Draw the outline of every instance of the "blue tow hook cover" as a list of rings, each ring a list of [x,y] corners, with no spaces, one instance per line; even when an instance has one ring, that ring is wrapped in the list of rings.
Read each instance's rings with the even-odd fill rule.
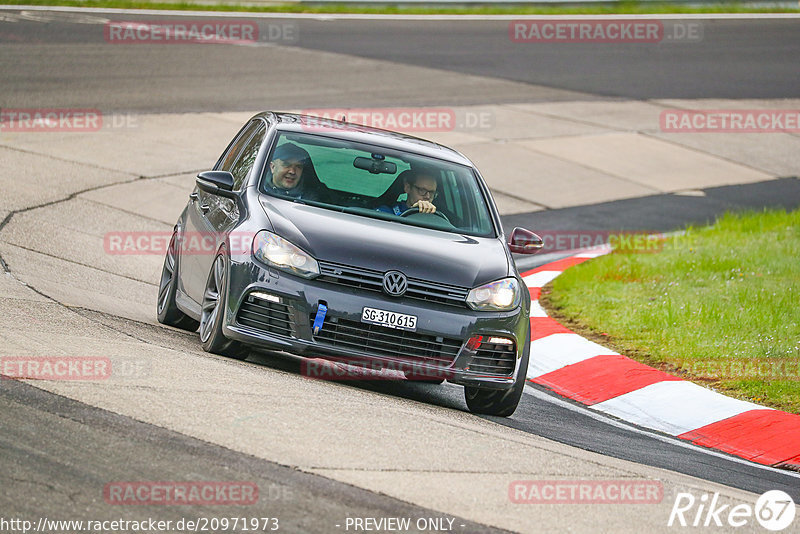
[[[314,335],[318,334],[323,325],[328,308],[325,304],[319,303],[313,325],[313,331]]]

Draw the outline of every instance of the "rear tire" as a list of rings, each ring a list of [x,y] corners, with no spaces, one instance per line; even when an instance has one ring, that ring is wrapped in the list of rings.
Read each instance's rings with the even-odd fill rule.
[[[487,389],[471,386],[465,386],[465,399],[470,412],[477,414],[510,417],[515,411],[521,398],[527,378],[527,371],[529,359],[530,343],[530,330],[525,343],[521,364],[515,384],[510,389],[502,390]]]
[[[199,322],[183,313],[177,306],[175,302],[177,287],[177,276],[180,258],[176,247],[177,230],[173,234],[166,253],[160,281],[157,305],[157,318],[160,323],[193,332],[197,330]]]
[[[246,347],[235,341],[225,337],[222,328],[227,300],[228,263],[226,254],[222,253],[218,254],[213,263],[204,292],[201,310],[200,329],[200,337],[203,350],[212,353],[242,360],[246,358],[249,351]]]

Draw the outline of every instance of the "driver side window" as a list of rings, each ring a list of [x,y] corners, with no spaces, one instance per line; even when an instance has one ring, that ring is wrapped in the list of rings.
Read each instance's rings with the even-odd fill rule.
[[[254,120],[247,125],[240,133],[236,139],[229,147],[227,151],[220,159],[221,162],[216,170],[230,171],[235,161],[237,156],[248,141],[255,131],[264,124],[259,120]]]
[[[258,130],[247,143],[230,169],[229,169],[234,179],[233,189],[238,192],[243,185],[249,173],[252,168],[264,138],[266,128],[262,123]]]

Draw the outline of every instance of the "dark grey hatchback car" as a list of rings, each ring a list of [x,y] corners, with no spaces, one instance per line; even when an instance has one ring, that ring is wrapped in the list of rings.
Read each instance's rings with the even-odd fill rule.
[[[300,115],[264,112],[247,121],[212,169],[198,175],[195,188],[175,227],[162,269],[157,308],[159,322],[199,333],[204,350],[243,359],[249,347],[256,346],[339,362],[338,366],[388,370],[412,380],[447,381],[465,386],[466,404],[475,413],[508,416],[516,409],[525,384],[530,340],[530,297],[510,253],[535,253],[541,246],[541,238],[519,227],[506,240],[489,189],[471,162],[456,151],[431,142],[397,133]]]

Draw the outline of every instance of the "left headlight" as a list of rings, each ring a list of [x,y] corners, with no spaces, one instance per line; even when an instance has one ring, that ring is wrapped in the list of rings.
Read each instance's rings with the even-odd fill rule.
[[[492,282],[473,289],[469,293],[467,299],[467,304],[473,309],[479,311],[506,311],[511,310],[518,306],[520,302],[520,295],[519,284],[516,278],[511,277]]]
[[[319,266],[315,259],[290,242],[273,233],[263,230],[254,236],[253,247],[253,254],[259,260],[278,269],[292,273],[305,278],[312,278],[319,275]]]

